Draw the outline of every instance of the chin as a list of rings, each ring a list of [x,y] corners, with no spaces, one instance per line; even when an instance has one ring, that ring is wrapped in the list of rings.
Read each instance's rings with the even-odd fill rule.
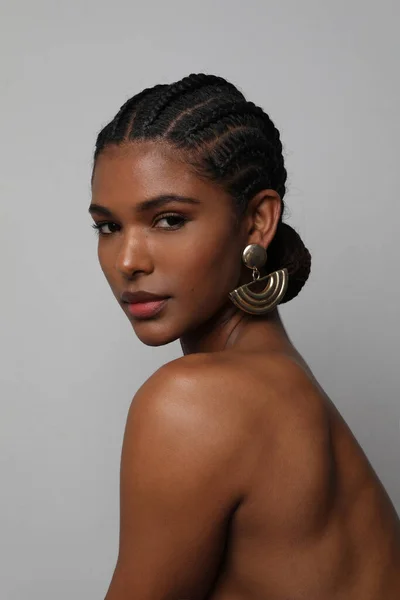
[[[168,313],[165,312],[161,313],[154,318],[139,320],[141,319],[129,319],[137,337],[145,345],[154,347],[166,345],[177,340],[191,332],[195,332],[205,324],[218,313],[218,308],[205,310],[198,306],[190,309],[186,315],[185,310],[176,311]]]
[[[166,345],[180,338],[181,334],[180,332],[172,331],[170,327],[166,327],[161,321],[150,320],[131,322],[133,330],[140,341],[147,346],[156,347]]]

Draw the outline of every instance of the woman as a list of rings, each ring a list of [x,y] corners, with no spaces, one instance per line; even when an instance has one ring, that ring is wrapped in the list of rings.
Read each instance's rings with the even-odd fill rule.
[[[359,445],[289,339],[279,316],[278,305],[293,299],[300,292],[310,273],[310,255],[296,232],[282,221],[286,175],[279,133],[268,116],[223,78],[199,73],[170,85],[158,85],[131,98],[98,136],[95,154],[90,212],[99,235],[98,259],[112,290],[142,343],[156,347],[180,338],[184,356],[163,366],[137,391],[128,414],[121,461],[121,503],[120,544],[117,565],[105,600],[253,599],[398,600],[400,592],[400,525],[396,511]]]

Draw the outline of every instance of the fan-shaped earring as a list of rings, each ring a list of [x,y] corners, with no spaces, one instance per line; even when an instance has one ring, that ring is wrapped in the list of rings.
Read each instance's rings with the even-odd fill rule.
[[[251,244],[246,247],[243,252],[243,261],[245,265],[253,271],[253,281],[247,284],[243,285],[229,293],[229,297],[236,306],[243,311],[253,315],[263,315],[273,310],[282,300],[287,290],[289,279],[288,272],[286,268],[281,269],[261,278],[259,270],[267,262],[267,253],[264,247],[257,244]],[[255,292],[250,288],[256,283],[260,284],[265,281],[265,287],[259,292]]]

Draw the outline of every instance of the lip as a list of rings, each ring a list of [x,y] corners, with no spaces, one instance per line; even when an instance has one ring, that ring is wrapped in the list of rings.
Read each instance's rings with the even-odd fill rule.
[[[121,294],[121,301],[131,304],[136,303],[141,303],[152,302],[160,300],[165,300],[168,296],[163,296],[144,291],[131,292],[127,290]]]
[[[149,292],[142,291],[134,292],[126,291],[121,294],[121,301],[126,304],[128,304],[128,310],[131,315],[137,318],[142,319],[153,317],[161,311],[167,302],[168,297],[156,295]]]
[[[164,307],[168,300],[168,298],[161,300],[139,303],[132,303],[128,304],[128,310],[131,315],[136,318],[141,319],[147,319],[153,317],[159,313]]]

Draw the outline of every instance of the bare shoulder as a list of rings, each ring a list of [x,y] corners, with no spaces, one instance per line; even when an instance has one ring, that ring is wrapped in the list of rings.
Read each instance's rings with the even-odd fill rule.
[[[274,482],[277,498],[286,497],[288,515],[291,499],[297,506],[300,494],[304,505],[315,505],[316,499],[329,501],[332,483],[333,459],[328,411],[321,392],[302,367],[291,358],[282,354],[248,355],[224,353],[198,354],[183,357],[166,364],[155,372],[138,391],[133,400],[128,416],[127,437],[136,439],[136,453],[139,440],[143,440],[143,448],[149,449],[149,440],[163,438],[170,450],[174,444],[174,457],[185,452],[187,460],[197,461],[209,470],[215,469],[215,476],[223,472],[233,496],[244,497],[254,484],[254,478],[265,476]]]
[[[238,365],[222,353],[203,353],[184,356],[168,363],[157,370],[136,393],[132,404],[147,410],[174,414],[177,419],[180,414],[184,420],[189,416],[199,420],[198,426],[204,426],[207,430],[213,423],[218,429],[218,435],[223,435],[225,430],[235,431],[235,435],[244,428],[243,413],[247,411],[243,400],[248,391],[249,375],[244,368],[238,370]]]
[[[190,472],[200,481],[203,477],[208,483],[204,489],[209,491],[211,485],[225,507],[233,506],[243,493],[243,474],[247,468],[246,457],[242,450],[249,446],[252,434],[251,419],[243,419],[245,413],[231,376],[231,371],[223,361],[212,355],[201,354],[182,357],[161,367],[144,383],[134,396],[129,410],[123,445],[122,464],[128,464],[135,460],[138,469],[154,472],[154,477],[167,476],[172,480],[175,476],[182,484],[186,474]],[[219,485],[223,488],[218,492]]]
[[[136,394],[129,410],[121,456],[120,487],[120,545],[117,565],[107,598],[144,597],[204,598],[217,573],[224,551],[226,530],[231,515],[241,503],[244,495],[245,454],[241,449],[249,444],[249,439],[235,409],[229,403],[229,390],[223,380],[229,373],[214,358],[205,355],[182,358],[166,365],[149,378]]]
[[[233,415],[237,411],[252,414],[258,419],[262,410],[267,413],[269,419],[302,419],[313,420],[316,427],[325,426],[328,415],[327,397],[312,375],[297,361],[293,357],[281,352],[257,353],[246,353],[224,352],[195,354],[179,358],[163,366],[146,382],[145,386],[148,391],[163,390],[162,397],[167,398],[167,388],[174,397],[181,397],[183,402],[201,398],[203,408],[214,411],[227,410]]]
[[[287,530],[294,534],[300,529],[310,531],[324,526],[331,509],[335,491],[336,466],[332,435],[331,414],[329,400],[312,375],[293,357],[277,353],[269,355],[265,361],[253,363],[258,375],[255,379],[259,382],[259,400],[256,407],[258,429],[256,434],[257,446],[254,450],[248,488],[255,490],[263,489],[270,518],[280,531]]]
[[[213,452],[225,453],[227,458],[231,455],[240,455],[243,448],[249,441],[253,433],[251,416],[243,401],[246,384],[244,376],[238,377],[230,361],[223,356],[216,353],[204,353],[185,356],[170,362],[158,369],[140,388],[133,399],[127,420],[133,417],[143,425],[145,418],[155,426],[179,430],[183,435],[192,436],[193,441],[198,440],[213,447]]]
[[[165,414],[173,413],[177,418],[181,415],[189,415],[201,417],[207,422],[209,417],[214,422],[217,416],[234,419],[235,407],[239,404],[234,400],[238,397],[237,378],[230,362],[215,353],[211,354],[204,353],[185,356],[172,361],[159,368],[142,386],[135,395],[132,405],[148,411],[161,411]]]
[[[168,363],[156,371],[137,392],[132,403],[131,410],[166,416],[183,421],[193,418],[198,427],[203,427],[207,430],[214,426],[219,436],[223,436],[225,432],[239,443],[249,441],[260,427],[268,431],[270,440],[279,447],[286,442],[286,436],[291,436],[291,443],[287,448],[293,448],[297,436],[299,443],[307,442],[306,432],[315,439],[317,434],[325,438],[329,433],[329,417],[326,397],[316,383],[293,358],[281,353],[257,354],[251,355],[224,352],[195,354],[179,358]]]

